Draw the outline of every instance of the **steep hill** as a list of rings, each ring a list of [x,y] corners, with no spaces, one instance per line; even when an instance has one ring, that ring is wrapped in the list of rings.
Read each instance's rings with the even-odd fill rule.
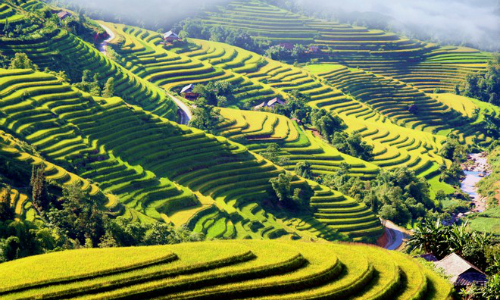
[[[380,231],[380,223],[365,206],[316,184],[297,177],[292,184],[296,188],[309,187],[314,190],[317,197],[329,202],[328,207],[343,207],[365,212],[366,217],[358,219],[348,214],[337,220],[329,220],[323,224],[314,219],[312,214],[305,212],[298,215],[279,210],[274,213],[264,206],[262,201],[272,198],[270,179],[278,176],[283,170],[249,151],[241,145],[174,123],[126,103],[118,98],[95,98],[57,80],[54,76],[29,70],[0,70],[2,100],[0,102],[0,128],[35,147],[45,160],[65,167],[81,177],[93,180],[104,192],[115,195],[128,209],[121,212],[132,221],[149,222],[156,220],[172,221],[177,225],[187,224],[196,231],[204,232],[211,237],[278,237],[292,234],[318,236],[330,239],[335,237],[334,228],[353,237],[376,236]]]
[[[87,249],[46,254],[2,264],[0,270],[7,278],[0,285],[0,296],[5,299],[26,298],[31,297],[105,299],[111,298],[172,299],[262,299],[447,299],[451,299],[451,287],[447,282],[406,255],[373,247],[359,245],[288,242],[236,241],[190,243],[182,245],[129,248]]]
[[[233,29],[242,29],[248,31],[254,38],[269,40],[276,44],[301,44],[318,46],[320,51],[311,53],[311,57],[317,57],[325,61],[336,62],[354,68],[359,68],[410,83],[424,91],[431,92],[437,88],[446,91],[453,91],[455,85],[461,83],[466,74],[485,71],[490,54],[469,48],[452,46],[446,47],[401,37],[393,33],[360,27],[303,16],[269,4],[265,1],[253,0],[246,1],[232,1],[228,5],[219,7],[217,11],[208,12],[198,18],[205,26],[220,26]]]
[[[189,83],[205,83],[209,81],[224,79],[236,85],[235,98],[239,107],[251,107],[276,95],[286,98],[289,91],[297,90],[311,98],[309,104],[313,107],[326,109],[339,115],[349,127],[349,131],[361,133],[365,141],[375,147],[375,158],[373,163],[389,170],[402,166],[407,166],[419,175],[429,179],[435,190],[443,189],[448,191],[452,188],[439,182],[438,178],[440,165],[448,163],[438,153],[449,132],[455,132],[462,140],[470,143],[474,135],[479,142],[490,142],[490,138],[484,135],[483,129],[476,120],[455,110],[448,102],[438,101],[417,88],[395,79],[356,69],[350,69],[341,65],[331,64],[311,65],[303,69],[272,60],[240,48],[221,43],[194,39],[189,39],[187,45],[166,49],[159,44],[162,40],[160,34],[130,26],[106,23],[120,38],[114,41],[116,51],[122,55],[121,63],[140,76],[173,91]],[[259,94],[263,87],[274,92],[268,95]],[[413,105],[418,108],[418,113],[410,113],[408,108]],[[194,64],[203,65],[203,71],[190,67]],[[185,70],[193,71],[197,74],[183,76]],[[259,120],[255,119],[257,123],[252,126],[259,126]]]
[[[21,37],[16,36],[12,37],[0,36],[0,50],[4,55],[11,56],[19,52],[26,53],[30,59],[42,69],[48,68],[53,71],[62,70],[73,77],[81,78],[83,70],[88,70],[97,75],[99,80],[106,80],[111,77],[115,79],[115,94],[132,104],[136,104],[160,116],[175,120],[177,109],[174,102],[159,88],[135,75],[106,57],[92,45],[84,41],[72,33],[63,28],[53,26],[47,27],[44,17],[35,14],[45,5],[36,0],[30,0],[17,7],[7,3],[2,5],[10,13],[0,14],[0,24],[8,19],[12,27],[18,23],[27,32]],[[16,17],[15,24],[10,19]]]

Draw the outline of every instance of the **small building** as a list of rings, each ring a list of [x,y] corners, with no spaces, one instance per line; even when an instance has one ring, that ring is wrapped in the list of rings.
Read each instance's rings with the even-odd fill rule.
[[[284,105],[286,102],[276,97],[276,98],[266,102],[265,101],[258,105],[254,107],[254,110],[259,110],[263,108],[272,108],[276,106],[277,105]]]
[[[60,20],[64,20],[69,17],[72,17],[72,14],[66,11],[61,11],[57,13],[57,15]]]
[[[173,43],[175,41],[179,41],[181,40],[179,36],[174,32],[172,31],[167,31],[163,36],[163,40],[167,43]]]
[[[435,263],[436,267],[442,268],[447,275],[450,276],[450,282],[458,289],[464,288],[469,286],[473,284],[480,285],[484,285],[487,280],[485,273],[478,268],[467,261],[458,255],[453,253],[445,257],[441,260]]]
[[[195,100],[199,97],[199,94],[194,92],[194,88],[195,86],[194,84],[190,84],[182,88],[181,93],[186,99]]]

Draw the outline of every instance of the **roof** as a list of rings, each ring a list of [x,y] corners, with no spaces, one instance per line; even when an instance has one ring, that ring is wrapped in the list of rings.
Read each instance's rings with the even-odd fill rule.
[[[168,38],[172,38],[179,39],[179,37],[176,33],[172,31],[169,31],[165,33],[163,37],[164,37],[164,39]]]
[[[267,102],[263,102],[260,104],[254,107],[254,109],[260,109],[264,107],[273,107],[278,104],[282,105],[285,104],[285,101],[283,101],[276,97],[276,98],[273,99]]]
[[[455,253],[452,253],[447,256],[441,260],[435,263],[438,268],[442,268],[448,276],[451,276],[450,281],[456,285],[461,285],[460,282],[467,282],[467,278],[484,278],[484,281],[486,281],[486,277],[484,273],[479,269]]]
[[[260,109],[266,106],[266,102],[262,102],[262,103],[254,107],[255,110]]]
[[[271,107],[277,104],[279,104],[284,105],[282,104],[286,103],[278,98],[275,98],[271,100],[267,103],[268,108],[269,107]]]
[[[62,11],[57,14],[57,15],[60,19],[64,19],[68,17],[69,17],[73,16],[68,12],[66,11]]]
[[[194,84],[190,84],[188,85],[183,88],[182,87],[181,93],[185,93],[190,92],[194,89]]]

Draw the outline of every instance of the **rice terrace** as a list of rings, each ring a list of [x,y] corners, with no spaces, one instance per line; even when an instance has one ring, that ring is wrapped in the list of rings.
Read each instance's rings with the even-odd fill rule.
[[[351,1],[329,0],[143,0],[0,0],[0,299],[472,299],[500,300],[500,2],[493,0]]]

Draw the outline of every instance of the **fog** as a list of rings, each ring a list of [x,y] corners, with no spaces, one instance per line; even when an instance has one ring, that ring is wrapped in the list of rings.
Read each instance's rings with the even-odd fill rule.
[[[347,1],[341,0],[297,0],[298,5],[305,10],[319,12],[327,12],[340,20],[353,22],[357,21],[362,24],[377,24],[381,27],[389,28],[395,31],[407,33],[411,37],[456,44],[466,44],[489,50],[500,51],[500,0],[372,0],[351,0]]]
[[[447,43],[462,44],[478,47],[483,49],[496,51],[500,50],[500,0],[327,0],[273,0],[279,2],[286,3],[295,2],[299,7],[312,13],[334,16],[341,21],[382,28],[405,33],[410,37]],[[87,10],[92,17],[106,19],[110,21],[128,23],[154,29],[166,29],[184,18],[192,16],[212,6],[229,2],[229,0],[86,0],[58,0],[64,2],[79,6]]]
[[[90,17],[121,23],[126,23],[156,30],[161,28],[166,29],[185,18],[196,16],[198,13],[211,8],[214,6],[230,2],[230,0],[131,0],[55,0],[54,4],[60,3],[70,5],[72,9],[83,9]]]

